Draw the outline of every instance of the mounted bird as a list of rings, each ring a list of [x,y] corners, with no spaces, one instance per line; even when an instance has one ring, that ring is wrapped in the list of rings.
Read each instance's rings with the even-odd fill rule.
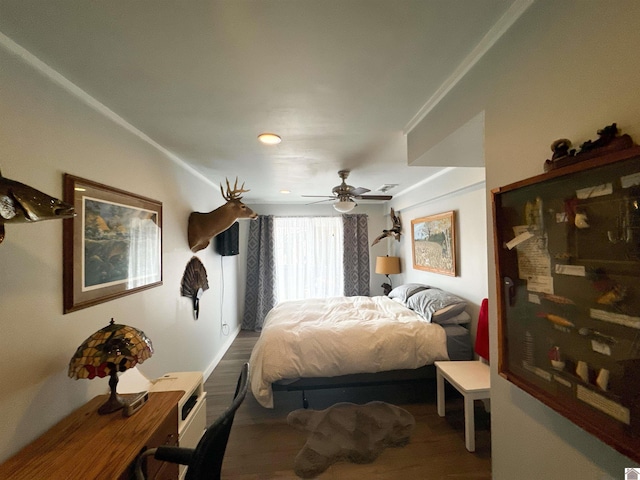
[[[400,217],[396,215],[392,207],[390,210],[390,215],[392,222],[392,228],[387,230],[386,229],[375,239],[371,245],[372,247],[378,243],[383,239],[389,237],[395,238],[398,241],[400,241],[402,227]]]

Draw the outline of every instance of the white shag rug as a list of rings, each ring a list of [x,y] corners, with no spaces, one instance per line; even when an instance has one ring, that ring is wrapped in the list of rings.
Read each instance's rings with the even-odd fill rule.
[[[332,464],[339,461],[349,461],[355,463],[372,463],[386,447],[394,447],[406,445],[415,426],[415,419],[410,413],[399,407],[383,402],[375,401],[362,405],[347,403],[339,403],[320,411],[302,409],[291,412],[287,418],[288,424],[298,429],[310,432],[306,443],[295,459],[294,471],[300,478],[314,478],[324,471]]]

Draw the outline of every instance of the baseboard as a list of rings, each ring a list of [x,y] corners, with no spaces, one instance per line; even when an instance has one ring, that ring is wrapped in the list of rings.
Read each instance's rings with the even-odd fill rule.
[[[240,324],[235,331],[231,332],[226,341],[220,350],[211,363],[203,373],[203,377],[205,382],[219,363],[241,330]]]

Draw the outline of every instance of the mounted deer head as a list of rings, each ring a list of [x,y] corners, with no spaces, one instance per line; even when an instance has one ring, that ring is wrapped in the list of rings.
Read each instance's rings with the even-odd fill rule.
[[[213,237],[226,230],[238,219],[244,218],[257,219],[257,214],[241,202],[241,194],[250,190],[243,190],[244,184],[238,189],[237,185],[238,179],[236,178],[233,190],[226,179],[227,189],[227,193],[224,192],[222,185],[220,185],[221,194],[227,202],[220,207],[208,213],[192,212],[189,217],[188,226],[188,240],[191,251],[196,252],[207,247]]]

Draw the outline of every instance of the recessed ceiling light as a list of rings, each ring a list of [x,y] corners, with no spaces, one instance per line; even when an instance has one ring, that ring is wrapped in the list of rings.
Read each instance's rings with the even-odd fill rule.
[[[259,141],[263,143],[264,144],[271,145],[275,145],[280,143],[281,141],[281,137],[276,134],[272,133],[263,133],[258,136]]]
[[[290,190],[280,190],[280,193],[283,194],[289,194],[291,193]]]

